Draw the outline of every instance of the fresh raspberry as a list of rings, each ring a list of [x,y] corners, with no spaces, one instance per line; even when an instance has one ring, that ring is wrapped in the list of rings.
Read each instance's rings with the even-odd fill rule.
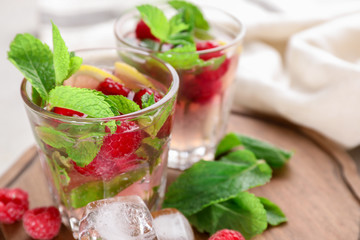
[[[210,240],[245,240],[245,239],[240,232],[234,231],[236,230],[222,229],[224,230],[220,230],[214,234],[208,239]]]
[[[80,112],[69,109],[58,107],[54,107],[53,112],[61,115],[75,117],[83,117],[86,115]]]
[[[145,88],[137,92],[134,97],[133,101],[138,104],[142,109],[142,96],[146,94],[147,92],[150,95],[154,94],[154,98],[155,102],[157,102],[163,97],[158,92],[154,90],[149,88]]]
[[[22,190],[17,188],[13,189],[0,189],[0,222],[3,223],[10,224],[16,222],[16,221],[21,219],[24,214],[28,209],[29,205],[28,198],[28,194]]]
[[[134,152],[138,149],[141,143],[142,137],[143,139],[141,132],[137,128],[139,127],[133,122],[123,122],[119,127],[118,125],[116,132],[113,134],[108,135],[104,137],[103,144],[99,152],[95,158],[87,166],[83,167],[77,166],[75,162],[72,162],[76,171],[83,175],[88,176],[92,176],[108,180],[115,176],[128,170],[134,167],[138,164],[139,160],[137,156]]]
[[[214,71],[211,66],[203,68],[201,73],[197,75],[189,74],[182,77],[183,81],[180,96],[186,97],[188,99],[193,102],[200,103],[204,104],[211,100],[213,96],[221,92],[222,88],[222,77],[227,71],[229,67],[230,61],[228,58],[216,69]]]
[[[202,41],[196,43],[196,47],[197,51],[205,50],[219,47],[220,46],[217,42],[211,41]],[[202,54],[201,53],[199,57],[204,60],[210,60],[208,59],[219,57],[223,55],[224,54],[220,51],[216,51],[214,52],[213,52]]]
[[[146,23],[141,19],[137,24],[135,31],[136,37],[136,38],[141,40],[146,39],[151,39],[157,41],[159,41],[159,39],[157,38],[152,34],[150,29]]]
[[[57,208],[52,206],[50,207],[42,207],[33,209],[26,212],[23,217],[23,225],[25,230],[28,235],[35,239],[51,239],[58,235],[61,225],[61,219],[60,214]]]
[[[106,95],[122,95],[126,97],[127,97],[130,92],[130,89],[126,88],[123,84],[113,81],[111,78],[107,78],[102,82],[100,83],[96,90],[100,91]]]

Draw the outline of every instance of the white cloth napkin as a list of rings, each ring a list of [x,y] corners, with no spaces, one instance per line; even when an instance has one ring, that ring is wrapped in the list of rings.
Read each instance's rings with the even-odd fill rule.
[[[235,4],[222,4],[222,7],[242,19],[247,28],[247,33],[244,43],[244,50],[237,74],[237,91],[233,108],[243,106],[255,110],[281,116],[299,125],[305,126],[315,130],[347,148],[351,148],[360,145],[360,1],[326,1],[320,0],[314,1],[254,0],[252,1],[240,1]]]

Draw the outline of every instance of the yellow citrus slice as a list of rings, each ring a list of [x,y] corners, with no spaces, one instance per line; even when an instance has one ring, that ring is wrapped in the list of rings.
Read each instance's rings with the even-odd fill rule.
[[[117,77],[101,69],[94,66],[88,65],[81,65],[81,66],[77,72],[64,82],[64,85],[69,85],[74,87],[85,88],[95,89],[99,84],[101,82],[106,78],[110,78],[115,81],[121,83],[125,83]]]
[[[137,88],[139,87],[139,83],[146,86],[150,88],[154,88],[153,84],[141,73],[135,68],[125,63],[121,62],[116,62],[115,65],[115,72],[114,74],[123,81],[124,81],[126,86],[132,88]]]

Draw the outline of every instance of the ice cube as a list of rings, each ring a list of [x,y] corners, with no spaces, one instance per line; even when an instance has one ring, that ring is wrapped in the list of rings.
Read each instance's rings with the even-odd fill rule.
[[[104,240],[156,240],[158,239],[152,224],[152,216],[148,208],[140,197],[134,195],[132,196],[125,196],[110,198],[89,203],[86,208],[83,218],[80,220],[79,235],[79,239],[84,240],[95,240],[99,239]]]
[[[176,209],[172,208],[167,208],[158,211],[152,212],[153,219],[153,226],[158,236],[159,240],[194,240],[194,234],[192,228],[190,224],[184,215]]]

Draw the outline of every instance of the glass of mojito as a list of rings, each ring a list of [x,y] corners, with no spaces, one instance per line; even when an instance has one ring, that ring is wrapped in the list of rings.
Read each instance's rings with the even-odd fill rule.
[[[53,34],[54,48],[53,53],[48,46],[29,34],[18,34],[11,44],[8,58],[25,76],[21,86],[21,93],[39,151],[40,160],[48,180],[53,197],[60,210],[65,224],[71,228],[77,238],[78,224],[86,205],[90,202],[117,196],[137,195],[142,198],[151,210],[160,209],[165,189],[167,160],[174,108],[178,89],[178,75],[171,66],[145,52],[123,48],[111,49],[91,49],[68,52],[57,27],[53,24]]]
[[[226,129],[234,92],[234,81],[245,30],[243,24],[235,17],[219,9],[207,6],[196,6],[189,2],[177,0],[171,0],[167,4],[154,6],[149,4],[141,5],[116,20],[114,29],[118,46],[125,46],[140,50],[146,51],[153,55],[158,57],[171,64],[179,74],[180,81],[179,94],[177,99],[172,140],[169,155],[169,168],[185,169],[200,159],[208,160],[213,158],[214,152],[214,147],[224,133]]]

